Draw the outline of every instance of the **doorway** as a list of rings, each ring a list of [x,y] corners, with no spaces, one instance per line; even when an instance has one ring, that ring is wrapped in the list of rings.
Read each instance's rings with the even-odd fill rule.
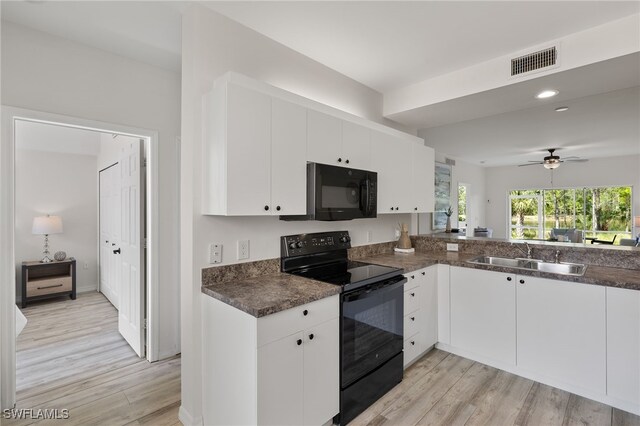
[[[16,129],[23,123],[32,123],[102,133],[135,140],[136,144],[130,144],[128,151],[123,154],[127,172],[124,176],[120,199],[136,214],[126,214],[121,217],[131,219],[125,224],[126,232],[120,243],[120,250],[126,254],[121,262],[121,272],[127,267],[127,273],[123,274],[128,291],[135,287],[140,289],[133,298],[129,298],[127,303],[122,303],[124,299],[118,300],[118,323],[125,323],[122,334],[138,355],[149,361],[158,360],[157,345],[157,249],[153,244],[157,229],[157,169],[154,161],[157,156],[157,133],[150,131],[38,112],[2,107],[3,137],[14,142],[2,144],[0,170],[2,177],[2,219],[0,233],[3,241],[2,252],[10,255],[2,258],[3,269],[1,278],[3,282],[16,282],[16,260],[24,260],[16,254],[15,238],[16,206],[14,202],[15,188]],[[2,390],[2,407],[10,407],[15,404],[16,376],[16,325],[14,304],[17,294],[15,285],[4,285],[0,288],[3,318],[0,337]],[[45,176],[39,176],[42,186],[55,185],[55,180]],[[97,193],[99,171],[95,169],[95,188]],[[42,213],[48,213],[56,208],[44,206]],[[96,257],[101,257],[97,244],[93,251]],[[126,249],[140,248],[139,255],[130,255],[134,250]],[[145,185],[137,186],[133,183],[136,178]],[[85,270],[85,261],[78,265],[79,270]],[[147,233],[142,232],[145,220]],[[98,202],[94,215],[98,217]],[[149,249],[144,251],[146,243]],[[147,168],[144,160],[145,152]]]

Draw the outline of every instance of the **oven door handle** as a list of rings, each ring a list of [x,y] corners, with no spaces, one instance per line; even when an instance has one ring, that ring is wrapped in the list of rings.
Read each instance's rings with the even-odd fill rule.
[[[404,285],[407,281],[406,277],[400,276],[399,277],[388,280],[380,284],[375,284],[368,286],[362,288],[346,294],[342,297],[344,302],[350,302],[365,299],[370,296],[374,291],[383,290],[386,292],[396,289]]]

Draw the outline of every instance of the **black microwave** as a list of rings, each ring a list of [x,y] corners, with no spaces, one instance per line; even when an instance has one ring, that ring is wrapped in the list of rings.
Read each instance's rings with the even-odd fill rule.
[[[331,221],[348,220],[366,218],[375,218],[377,214],[377,173],[368,171],[334,166],[316,163],[307,163],[307,215],[280,216],[280,220],[308,220]]]

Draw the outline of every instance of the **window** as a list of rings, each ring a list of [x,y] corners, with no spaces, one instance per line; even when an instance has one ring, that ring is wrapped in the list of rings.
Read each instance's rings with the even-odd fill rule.
[[[468,190],[467,185],[463,183],[459,183],[458,186],[458,229],[467,229],[467,196]]]
[[[523,190],[512,190],[509,195],[509,205],[510,211],[509,226],[511,239],[534,239],[547,240],[555,238],[553,230],[575,229],[587,239],[595,239],[607,242],[612,241],[618,245],[621,238],[631,238],[632,204],[632,187],[600,187]]]

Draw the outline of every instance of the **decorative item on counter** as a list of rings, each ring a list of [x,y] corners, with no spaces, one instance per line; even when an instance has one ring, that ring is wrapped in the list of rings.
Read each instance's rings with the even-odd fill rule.
[[[451,217],[453,213],[452,207],[450,205],[445,213],[446,217],[447,216],[445,232],[447,233],[451,233]]]
[[[66,252],[62,251],[57,251],[54,255],[54,260],[59,261],[64,261],[66,258]]]
[[[408,225],[404,223],[400,224],[401,234],[397,245],[394,249],[394,251],[402,253],[411,253],[415,252],[415,249],[411,247],[411,242],[410,238],[408,234]]]

